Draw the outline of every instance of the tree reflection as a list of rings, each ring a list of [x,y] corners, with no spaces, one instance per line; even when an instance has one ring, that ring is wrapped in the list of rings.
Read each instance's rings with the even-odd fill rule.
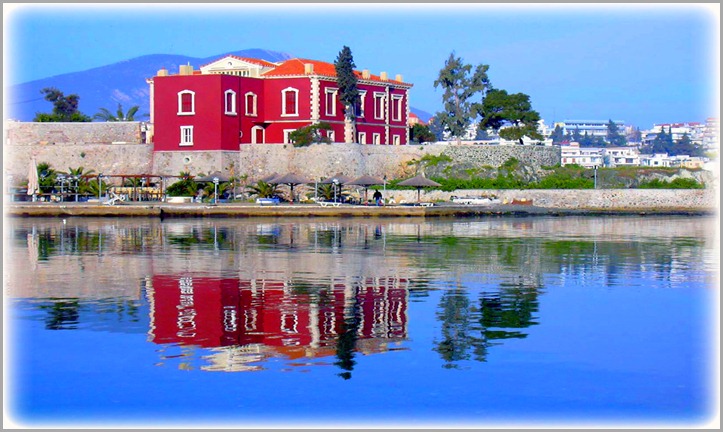
[[[56,330],[75,329],[79,321],[79,303],[78,299],[67,299],[65,300],[56,300],[50,305],[41,305],[39,309],[46,310],[48,314],[45,319],[45,328],[49,330]]]
[[[356,346],[358,339],[358,334],[361,321],[361,309],[355,295],[350,301],[352,303],[345,308],[345,318],[341,327],[341,333],[337,340],[336,355],[338,360],[334,364],[345,371],[338,374],[342,379],[347,380],[351,378],[351,373],[356,363],[354,359]]]
[[[498,292],[481,292],[479,298],[479,309],[470,301],[468,291],[463,288],[456,288],[445,292],[442,296],[436,317],[441,321],[442,340],[436,343],[434,350],[439,353],[444,362],[444,368],[457,368],[459,361],[472,359],[476,361],[486,362],[489,348],[501,344],[500,340],[515,338],[521,339],[527,337],[527,333],[515,329],[523,329],[537,324],[535,315],[539,309],[538,287],[521,279],[518,283],[502,283]]]

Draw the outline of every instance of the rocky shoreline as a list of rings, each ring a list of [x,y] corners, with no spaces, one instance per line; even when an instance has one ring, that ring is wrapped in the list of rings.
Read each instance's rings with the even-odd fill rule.
[[[16,217],[154,217],[167,218],[220,217],[238,218],[261,217],[358,217],[366,218],[375,217],[457,217],[508,216],[627,215],[715,215],[718,209],[705,207],[693,208],[667,206],[626,208],[607,207],[603,208],[556,208],[519,204],[465,205],[456,205],[449,203],[442,203],[431,206],[395,205],[382,206],[344,205],[336,207],[324,207],[313,204],[286,204],[266,206],[244,203],[223,203],[216,205],[203,203],[179,204],[140,202],[109,206],[95,203],[8,203],[5,207],[5,216]]]

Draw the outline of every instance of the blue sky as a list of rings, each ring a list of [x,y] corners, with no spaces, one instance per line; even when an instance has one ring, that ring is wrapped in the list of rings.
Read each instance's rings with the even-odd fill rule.
[[[38,5],[4,6],[4,86],[101,66],[148,54],[179,54],[200,57],[251,48],[260,48],[289,53],[293,56],[333,62],[342,46],[350,46],[358,69],[399,74],[415,85],[411,94],[411,106],[433,113],[442,108],[442,91],[432,85],[451,52],[471,65],[488,64],[492,85],[512,93],[525,92],[547,123],[569,119],[616,119],[646,129],[657,123],[696,121],[719,116],[719,4],[695,5],[543,5],[405,4],[371,4],[358,5],[329,4],[265,5],[131,5],[95,6],[80,4],[69,6]]]

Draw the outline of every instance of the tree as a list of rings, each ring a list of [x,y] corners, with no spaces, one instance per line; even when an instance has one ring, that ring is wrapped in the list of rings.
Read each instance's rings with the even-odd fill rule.
[[[475,104],[474,111],[480,115],[482,120],[477,127],[484,128],[490,127],[499,133],[500,137],[509,140],[516,140],[523,145],[523,137],[527,136],[533,139],[542,140],[543,136],[538,131],[538,124],[541,115],[532,109],[529,96],[522,93],[508,94],[506,90],[490,89],[485,96],[481,104]]]
[[[614,123],[610,118],[607,124],[607,133],[606,138],[608,143],[609,143],[613,146],[623,146],[627,144],[627,141],[624,135],[621,134],[615,122]]]
[[[52,87],[47,87],[40,91],[44,96],[45,100],[52,102],[53,106],[52,114],[42,113],[36,113],[35,122],[87,122],[91,121],[90,117],[83,114],[78,110],[80,96],[73,94],[66,96],[59,89]]]
[[[410,131],[410,137],[411,141],[420,143],[437,141],[436,135],[430,131],[429,126],[418,123],[413,125]]]
[[[428,128],[431,133],[434,134],[436,141],[442,141],[444,133],[444,127],[438,119],[437,117],[432,117],[428,123]]]
[[[328,123],[324,122],[314,124],[300,128],[290,133],[289,137],[294,147],[301,147],[310,145],[314,143],[330,143],[328,136],[322,136],[320,133],[321,130],[327,131],[332,130],[332,126]]]
[[[558,144],[565,140],[564,132],[563,128],[558,124],[553,131],[550,136],[552,140],[553,144]]]
[[[357,86],[357,78],[354,69],[355,65],[350,47],[344,46],[339,53],[335,62],[335,69],[337,77],[337,83],[339,87],[340,100],[344,106],[345,118],[345,131],[344,138],[346,143],[352,143],[356,134],[355,107],[360,99],[360,95]]]
[[[582,136],[579,130],[579,127],[576,127],[572,134],[572,141],[574,142],[578,142],[578,143],[582,140]]]
[[[263,181],[258,181],[255,185],[251,185],[247,186],[247,190],[250,195],[255,195],[259,198],[270,198],[278,195],[278,185],[274,184],[267,183]]]
[[[457,143],[461,144],[461,136],[465,134],[468,127],[475,116],[471,100],[473,96],[484,93],[490,85],[487,73],[489,65],[478,65],[472,75],[472,65],[464,64],[461,58],[455,56],[451,53],[449,59],[445,62],[445,66],[439,73],[438,79],[434,83],[435,88],[440,87],[444,90],[443,99],[444,111],[437,113],[435,117],[444,128],[457,138]]]
[[[117,109],[116,114],[112,114],[108,109],[104,108],[100,108],[100,112],[93,116],[93,119],[109,122],[128,121],[135,121],[135,116],[139,109],[139,106],[134,106],[128,109],[126,113],[123,112],[122,104],[119,103]],[[141,116],[146,116],[145,114]]]

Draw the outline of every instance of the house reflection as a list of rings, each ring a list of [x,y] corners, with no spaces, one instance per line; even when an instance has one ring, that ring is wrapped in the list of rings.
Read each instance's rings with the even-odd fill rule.
[[[157,275],[152,277],[152,287],[147,290],[151,317],[149,339],[156,344],[176,344],[187,347],[199,347],[209,349],[214,353],[203,357],[207,364],[201,368],[212,371],[240,371],[262,369],[259,363],[273,356],[295,361],[336,356],[338,366],[350,374],[354,364],[353,358],[356,353],[368,354],[387,351],[405,340],[407,336],[408,280],[398,278],[359,278],[355,280],[330,280],[326,281],[218,278],[188,275]]]

